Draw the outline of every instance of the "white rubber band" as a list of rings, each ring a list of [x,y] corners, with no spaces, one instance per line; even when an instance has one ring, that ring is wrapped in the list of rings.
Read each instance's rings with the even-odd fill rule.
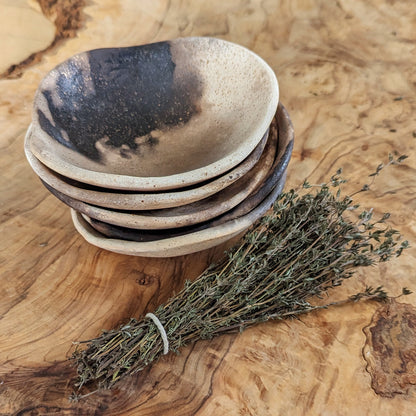
[[[160,321],[155,315],[151,313],[147,313],[144,317],[150,318],[154,323],[158,329],[162,338],[163,344],[163,354],[166,355],[169,351],[169,344],[166,332],[163,326]]]

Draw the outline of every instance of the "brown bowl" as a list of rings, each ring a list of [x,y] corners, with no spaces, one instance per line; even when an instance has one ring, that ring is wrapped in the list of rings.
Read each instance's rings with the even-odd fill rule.
[[[284,186],[286,178],[286,171],[282,178],[276,184],[267,195],[263,195],[263,192],[257,194],[256,198],[251,199],[250,203],[245,204],[245,201],[235,208],[225,214],[210,220],[195,225],[173,229],[155,230],[141,230],[122,227],[96,220],[85,215],[81,214],[84,220],[88,222],[90,226],[100,233],[103,237],[112,238],[129,241],[144,242],[148,242],[181,236],[219,226],[242,217],[248,214],[258,206],[272,193],[277,198],[281,192]]]

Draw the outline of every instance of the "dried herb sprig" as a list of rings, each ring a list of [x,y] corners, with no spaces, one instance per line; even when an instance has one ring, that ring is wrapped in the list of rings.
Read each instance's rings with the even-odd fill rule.
[[[273,319],[283,319],[336,304],[336,302],[320,305],[311,303],[311,299],[322,296],[328,289],[341,285],[343,280],[351,277],[357,267],[371,265],[389,260],[393,256],[399,256],[408,245],[407,241],[401,241],[399,232],[384,224],[390,215],[385,214],[378,220],[372,220],[372,211],[363,211],[353,219],[357,207],[350,196],[341,196],[340,185],[345,182],[339,170],[326,185],[312,186],[306,180],[300,189],[282,193],[274,205],[272,213],[261,220],[244,238],[241,244],[228,252],[228,256],[219,263],[211,266],[193,282],[187,281],[182,291],[154,311],[166,331],[170,350],[178,352],[180,347],[196,341],[235,331],[240,331],[251,325]],[[162,338],[153,321],[146,319],[132,320],[118,329],[103,332],[98,338],[87,341],[87,349],[75,351],[74,358],[77,364],[79,389],[87,383],[96,382],[99,388],[109,388],[125,376],[141,370],[159,357],[163,350]],[[388,295],[379,287],[375,289],[368,288],[362,293],[353,296],[347,301],[357,301],[363,298],[382,300]],[[406,157],[402,156],[395,160],[389,156],[389,164],[399,163]],[[379,165],[372,177],[377,176],[384,166]],[[360,192],[370,189],[367,184]],[[403,294],[410,293],[404,288]]]

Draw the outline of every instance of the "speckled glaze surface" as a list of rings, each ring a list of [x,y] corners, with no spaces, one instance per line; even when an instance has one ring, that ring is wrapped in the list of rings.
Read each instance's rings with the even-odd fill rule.
[[[179,39],[134,47],[98,49],[76,55],[52,70],[42,81],[35,97],[32,120],[33,130],[30,150],[43,163],[60,174],[79,181],[108,188],[149,191],[179,188],[200,182],[219,175],[234,167],[249,155],[264,135],[276,111],[279,97],[278,83],[272,70],[260,57],[243,47],[220,39],[199,37]]]
[[[275,170],[270,168],[279,164],[275,153],[282,154],[278,145],[278,138],[277,119],[274,119],[270,127],[269,141],[257,165],[249,172],[229,187],[211,196],[200,201],[174,208],[146,211],[135,211],[111,210],[91,205],[69,197],[45,184],[49,191],[62,201],[74,209],[92,218],[118,226],[139,229],[162,229],[177,228],[196,224],[216,217],[230,210],[242,202],[252,193],[262,187],[268,176],[272,176]],[[286,143],[282,137],[282,146]]]
[[[178,236],[220,225],[245,215],[254,209],[273,191],[280,193],[285,183],[287,169],[290,159],[294,142],[294,130],[288,113],[283,105],[279,103],[279,108],[277,114],[277,125],[271,125],[271,132],[278,127],[279,145],[279,150],[273,166],[267,178],[258,189],[241,203],[229,211],[211,220],[196,225],[176,229],[156,230],[140,230],[117,226],[100,221],[83,215],[84,219],[97,231],[106,236],[112,238],[143,242]]]
[[[31,127],[29,127],[26,135],[24,148],[27,160],[37,175],[46,183],[53,188],[70,197],[87,203],[102,207],[129,210],[142,210],[170,208],[192,203],[208,197],[224,189],[244,176],[258,161],[262,154],[269,135],[269,131],[264,135],[261,141],[247,158],[233,169],[218,177],[200,184],[167,192],[148,192],[144,193],[106,189],[82,183],[63,176],[52,170],[39,161],[32,153],[30,149]]]
[[[273,123],[268,142],[261,157],[256,165],[245,175],[227,188],[204,199],[189,204],[167,209],[132,211],[133,210],[112,210],[85,203],[65,195],[43,182],[47,189],[63,202],[76,210],[96,219],[119,226],[140,229],[160,229],[184,227],[206,221],[220,215],[238,205],[261,185],[268,175],[275,159],[278,141],[276,123]]]
[[[262,200],[258,200],[258,204],[254,205],[241,203],[238,210],[236,207],[227,213],[216,218],[202,223],[186,227],[173,229],[157,230],[140,230],[117,226],[93,219],[83,214],[80,215],[88,222],[90,226],[105,237],[131,241],[142,242],[153,241],[180,236],[215,227],[239,218],[247,214],[258,206],[267,195],[266,194]],[[281,179],[277,182],[275,187],[269,193],[273,192],[278,197],[284,186],[286,178],[286,171]]]
[[[249,213],[241,217],[216,226],[174,237],[143,242],[129,241],[112,238],[107,238],[97,231],[76,211],[71,209],[72,220],[76,229],[89,243],[104,249],[118,253],[146,257],[173,257],[193,253],[213,247],[226,241],[238,235],[246,230],[257,220],[266,213],[276,199],[281,189],[275,188],[262,203]]]
[[[229,220],[245,215],[253,209],[276,187],[284,185],[286,178],[286,174],[292,153],[294,142],[294,129],[288,113],[285,107],[280,102],[277,114],[277,125],[272,126],[270,129],[277,128],[278,132],[278,142],[279,140],[278,151],[274,163],[267,177],[258,189],[250,195],[241,203],[231,210],[221,216],[210,221],[210,226],[215,226]]]

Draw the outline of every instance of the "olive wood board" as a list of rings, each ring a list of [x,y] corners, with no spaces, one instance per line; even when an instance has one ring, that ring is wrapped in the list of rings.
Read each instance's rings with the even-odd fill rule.
[[[413,0],[276,1],[243,0],[219,1],[162,0],[142,1],[101,0],[93,2],[65,1],[0,1],[0,39],[12,39],[13,48],[2,48],[2,67],[13,67],[0,81],[0,360],[0,415],[131,416],[172,416],[251,415],[274,416],[357,415],[398,416],[415,414],[414,355],[412,351],[416,311],[416,222],[416,194],[415,149],[416,145],[415,58],[416,37]],[[33,97],[41,79],[56,65],[78,52],[95,48],[136,45],[180,37],[205,35],[219,37],[244,45],[262,57],[274,70],[280,83],[280,98],[288,110],[297,136],[287,174],[286,189],[299,187],[306,177],[312,185],[326,182],[339,167],[350,181],[342,186],[350,194],[372,180],[366,176],[374,171],[379,163],[387,163],[389,153],[406,154],[410,157],[399,166],[389,166],[377,176],[371,191],[355,197],[364,209],[372,209],[375,217],[391,212],[389,223],[412,243],[399,259],[359,271],[322,301],[337,301],[364,290],[366,286],[384,286],[394,297],[406,286],[414,293],[384,304],[373,302],[350,303],[305,315],[296,320],[263,323],[238,334],[201,341],[182,349],[180,355],[168,354],[148,369],[124,381],[113,390],[100,392],[74,404],[68,401],[74,369],[66,360],[73,350],[73,342],[95,337],[104,329],[110,329],[152,311],[221,256],[226,248],[239,242],[239,236],[218,247],[185,256],[161,259],[137,257],[113,253],[90,245],[74,229],[68,208],[53,197],[41,184],[27,162],[23,149],[24,137],[31,120]],[[67,27],[73,32],[74,22],[80,22],[76,31],[68,36]],[[28,56],[37,51],[35,60],[25,60]],[[46,18],[51,25],[39,23]]]

